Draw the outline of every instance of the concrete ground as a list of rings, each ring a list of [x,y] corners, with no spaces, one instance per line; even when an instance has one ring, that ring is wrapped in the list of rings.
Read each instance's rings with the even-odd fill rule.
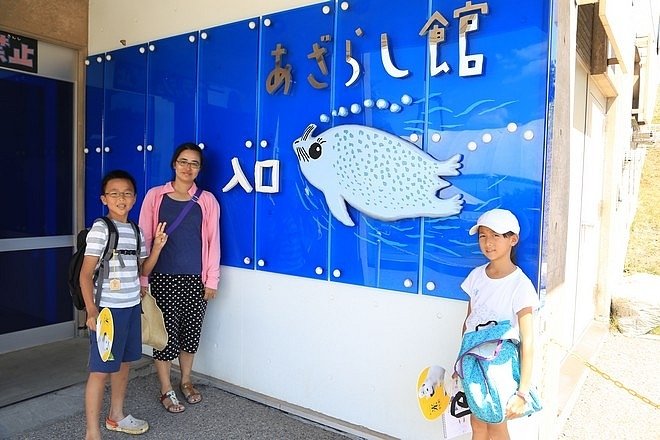
[[[199,385],[205,399],[199,405],[190,405],[183,414],[167,414],[161,405],[156,392],[158,385],[151,363],[147,361],[133,371],[125,406],[126,412],[150,422],[151,429],[139,438],[178,439],[309,439],[314,440],[360,438],[355,432],[342,432],[308,421],[289,413],[228,392],[207,381]],[[581,389],[574,397],[572,409],[561,430],[559,440],[587,440],[596,439],[619,440],[660,440],[660,410],[642,401],[589,369]],[[83,409],[84,382],[0,408],[0,439],[83,439],[85,430]],[[616,333],[609,333],[591,363],[622,384],[656,403],[660,402],[660,337],[626,337]],[[128,439],[128,435],[102,430],[105,439]],[[382,438],[373,434],[363,438]],[[110,405],[106,397],[105,410]]]
[[[188,405],[185,412],[178,414],[168,414],[161,405],[156,391],[159,387],[156,375],[148,368],[139,373],[130,381],[125,404],[125,412],[150,422],[150,430],[138,438],[178,439],[240,439],[343,440],[356,437],[311,423],[281,411],[232,394],[210,385],[198,386],[205,399],[197,405]],[[84,383],[0,409],[0,439],[83,439],[85,435],[84,398]],[[125,439],[132,437],[122,433],[111,432],[102,427],[103,439]],[[109,400],[106,392],[104,413],[109,406]]]
[[[648,404],[590,369],[560,435],[560,440],[585,440],[596,439],[619,440],[660,440],[660,408]],[[629,389],[649,399],[656,404],[660,404],[660,337],[645,336],[639,337],[626,337],[617,332],[610,332],[598,353],[591,363]]]

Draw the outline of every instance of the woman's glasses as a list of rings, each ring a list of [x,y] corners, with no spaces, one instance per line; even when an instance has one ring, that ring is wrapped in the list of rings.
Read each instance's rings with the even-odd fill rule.
[[[202,166],[199,162],[195,161],[188,161],[184,159],[177,159],[175,163],[181,167],[188,167],[188,166],[193,169],[198,169]]]

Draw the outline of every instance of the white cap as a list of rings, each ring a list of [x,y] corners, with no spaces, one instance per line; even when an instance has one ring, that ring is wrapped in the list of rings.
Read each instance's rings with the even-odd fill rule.
[[[479,226],[484,226],[489,228],[499,234],[504,234],[508,232],[512,232],[516,234],[520,234],[520,226],[518,221],[514,214],[507,210],[501,209],[493,209],[482,214],[475,225],[470,228],[469,235],[477,234]]]

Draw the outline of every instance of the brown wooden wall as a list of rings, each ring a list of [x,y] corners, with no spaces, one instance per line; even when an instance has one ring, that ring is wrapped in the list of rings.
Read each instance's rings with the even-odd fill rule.
[[[86,50],[88,39],[88,13],[89,9],[88,0],[0,0],[0,29],[6,30],[54,44],[72,48]]]

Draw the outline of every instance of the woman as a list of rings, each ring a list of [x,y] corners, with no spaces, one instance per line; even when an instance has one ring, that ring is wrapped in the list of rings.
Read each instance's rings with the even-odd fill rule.
[[[143,230],[147,246],[151,246],[159,222],[166,222],[167,244],[162,250],[159,259],[148,280],[141,279],[142,290],[150,283],[151,291],[163,313],[169,341],[163,351],[154,349],[153,355],[160,384],[160,400],[167,411],[173,413],[183,412],[186,408],[178,399],[171,382],[171,362],[178,357],[181,374],[179,389],[187,403],[196,404],[202,400],[202,394],[192,385],[191,375],[194,358],[198,348],[203,320],[208,300],[215,298],[219,280],[220,243],[219,220],[219,203],[209,191],[203,191],[199,195],[195,181],[203,164],[202,152],[198,145],[191,143],[184,143],[177,148],[170,163],[174,171],[174,180],[153,188],[147,192],[141,209],[139,223]]]

